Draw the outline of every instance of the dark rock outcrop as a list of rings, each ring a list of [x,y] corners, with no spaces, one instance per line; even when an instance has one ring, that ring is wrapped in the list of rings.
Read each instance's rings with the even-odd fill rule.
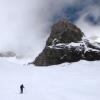
[[[34,64],[37,66],[46,66],[60,64],[66,62],[75,62],[83,59],[85,60],[92,61],[96,60],[100,60],[100,45],[97,43],[93,44],[89,42],[89,40],[84,39],[84,40],[82,39],[84,35],[82,31],[81,33],[81,30],[74,25],[66,21],[61,21],[59,22],[54,25],[53,24],[52,30],[50,36],[47,41],[46,44],[46,45],[42,53],[37,57],[33,63]]]
[[[74,42],[81,41],[84,34],[81,32],[81,30],[74,25],[65,20],[63,21],[61,21],[53,25],[52,28],[50,36],[47,41],[46,44],[46,46],[51,45],[54,43],[69,43]]]

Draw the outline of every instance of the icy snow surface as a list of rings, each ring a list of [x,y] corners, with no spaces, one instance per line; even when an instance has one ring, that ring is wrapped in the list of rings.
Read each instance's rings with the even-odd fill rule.
[[[92,62],[82,61],[70,64],[66,63],[59,65],[52,66],[46,67],[36,67],[32,65],[27,65],[22,63],[24,62],[20,60],[19,61],[13,58],[12,59],[0,58],[0,100],[100,100],[100,62]],[[20,94],[19,87],[22,83],[25,85],[24,94]]]

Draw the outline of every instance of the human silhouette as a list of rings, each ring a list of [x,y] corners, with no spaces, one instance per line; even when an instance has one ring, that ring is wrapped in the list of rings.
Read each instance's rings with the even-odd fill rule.
[[[24,85],[22,83],[20,86],[20,93],[23,94]]]

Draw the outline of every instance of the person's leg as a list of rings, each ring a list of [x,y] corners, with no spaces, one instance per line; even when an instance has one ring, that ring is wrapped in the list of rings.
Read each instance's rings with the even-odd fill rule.
[[[22,88],[22,92],[23,94],[23,90]]]
[[[21,95],[23,93],[23,89],[21,87],[20,91]]]

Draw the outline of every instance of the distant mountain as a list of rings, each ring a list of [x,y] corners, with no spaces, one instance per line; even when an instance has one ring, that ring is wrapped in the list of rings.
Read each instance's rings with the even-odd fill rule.
[[[87,39],[86,38],[83,32],[78,28],[76,26],[65,20],[62,20],[58,22],[52,26],[50,37],[48,39],[46,43],[46,45],[44,49],[40,55],[36,58],[34,62],[31,62],[37,66],[44,66],[60,64],[66,62],[75,62],[81,60],[86,60],[91,61],[100,60],[100,44],[96,42],[94,42],[94,43]]]
[[[0,57],[13,57],[17,55],[13,52],[9,51],[7,52],[0,52]]]

